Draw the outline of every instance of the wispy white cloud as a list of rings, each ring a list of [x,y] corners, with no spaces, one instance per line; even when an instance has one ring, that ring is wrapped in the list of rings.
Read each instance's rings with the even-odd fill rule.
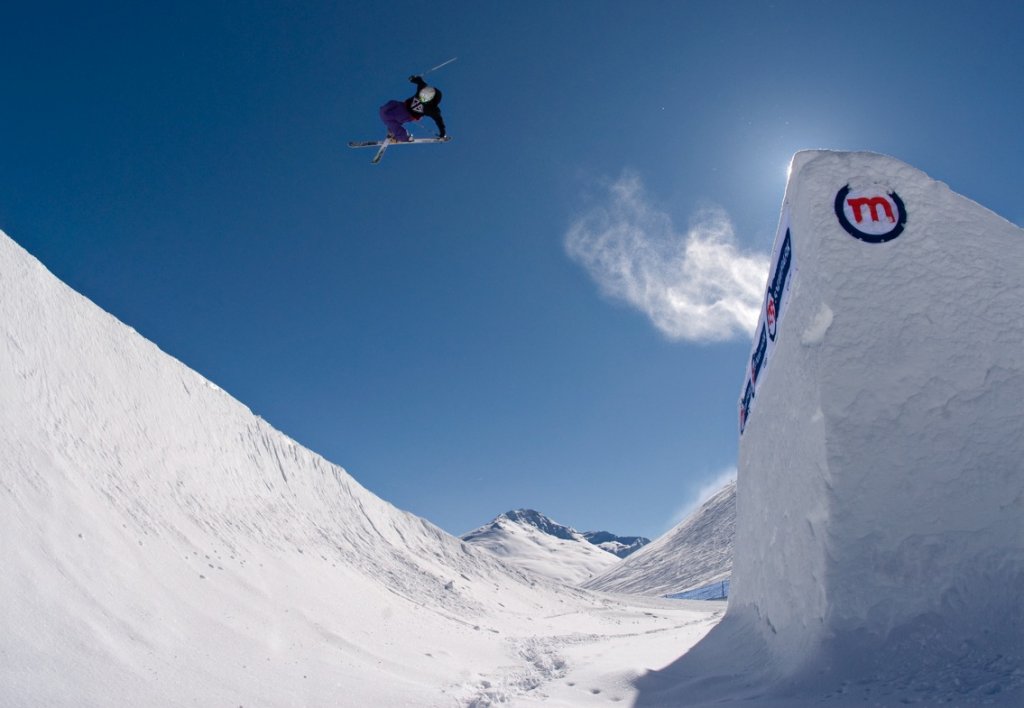
[[[669,216],[651,205],[638,175],[628,172],[610,186],[607,202],[580,216],[569,228],[565,242],[568,255],[585,267],[606,295],[625,301],[647,315],[655,326],[671,339],[707,342],[750,337],[757,323],[769,266],[769,255],[739,251],[731,220],[721,208],[707,208],[696,214],[691,227],[684,234],[676,230]]]

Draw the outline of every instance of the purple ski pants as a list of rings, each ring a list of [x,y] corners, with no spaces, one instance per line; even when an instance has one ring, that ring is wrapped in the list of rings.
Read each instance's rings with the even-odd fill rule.
[[[392,100],[384,104],[380,109],[380,117],[387,128],[389,134],[396,140],[402,142],[408,141],[412,138],[402,124],[414,120],[414,118],[410,113],[402,101]]]

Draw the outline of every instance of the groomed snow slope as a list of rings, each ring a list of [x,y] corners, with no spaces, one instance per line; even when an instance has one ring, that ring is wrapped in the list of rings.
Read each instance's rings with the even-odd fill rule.
[[[716,703],[728,698],[781,706],[831,704],[1024,705],[1024,417],[1024,231],[896,159],[865,153],[803,152],[793,159],[766,300],[741,404],[745,416],[739,458],[736,549],[728,614],[721,624],[680,662],[641,680],[639,705]]]
[[[670,531],[593,579],[583,584],[584,588],[602,591],[657,596],[663,596],[703,587],[728,578],[731,573],[735,532],[736,492],[735,482],[730,482]]]
[[[606,654],[604,687],[629,696],[629,676],[669,661],[672,646],[690,646],[718,619],[712,612],[670,605],[641,608],[533,579],[373,496],[343,471],[276,431],[222,391],[62,284],[5,235],[0,233],[0,688],[0,706],[282,706],[485,705],[522,696],[544,701],[546,683],[574,674],[573,651]],[[558,688],[574,702],[592,701],[601,689],[573,681]],[[622,645],[637,651],[628,661],[616,654]]]

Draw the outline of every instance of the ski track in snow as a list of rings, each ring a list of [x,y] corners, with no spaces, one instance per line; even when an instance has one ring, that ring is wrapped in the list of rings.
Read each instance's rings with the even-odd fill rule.
[[[622,673],[621,666],[615,663],[620,651],[629,648],[635,640],[647,640],[659,635],[669,639],[688,632],[693,636],[702,636],[719,621],[724,611],[721,603],[708,603],[704,609],[712,610],[693,619],[682,621],[674,619],[671,624],[632,632],[589,634],[574,632],[563,635],[519,637],[507,640],[508,654],[519,659],[519,663],[503,668],[500,672],[481,676],[469,685],[463,686],[458,698],[460,704],[476,708],[505,704],[551,703],[553,683],[564,693],[571,695],[571,705],[601,705],[626,701],[634,691],[628,683],[632,675],[625,674],[621,680],[608,679]],[[642,611],[642,616],[650,619],[661,620],[676,613],[676,608],[663,606]],[[629,612],[619,610],[609,614],[609,620],[620,626],[624,622],[636,622],[636,610]],[[577,672],[594,671],[596,667],[602,678],[595,682],[592,677],[576,679]],[[687,641],[682,639],[677,646],[685,646]],[[609,691],[607,686],[615,686],[618,691]],[[611,619],[612,613],[620,616]]]

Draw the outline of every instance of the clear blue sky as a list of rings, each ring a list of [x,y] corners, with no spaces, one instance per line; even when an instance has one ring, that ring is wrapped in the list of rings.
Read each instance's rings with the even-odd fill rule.
[[[578,528],[658,536],[703,487],[736,464],[736,400],[750,335],[724,324],[713,337],[691,331],[706,319],[686,303],[666,309],[666,291],[691,288],[697,296],[737,289],[750,271],[702,274],[700,265],[667,259],[692,230],[725,223],[729,262],[756,264],[770,251],[790,157],[800,148],[869,149],[901,158],[1017,223],[1023,222],[1024,4],[1017,2],[572,2],[304,2],[12,3],[0,12],[0,226],[64,281],[238,398],[279,429],[343,467],[379,496],[458,535],[513,507],[529,506]],[[407,77],[454,56],[459,60],[428,77],[442,89],[451,144],[393,149],[377,167],[345,141],[379,137],[378,106],[411,93]],[[611,252],[639,281],[614,277]]]

